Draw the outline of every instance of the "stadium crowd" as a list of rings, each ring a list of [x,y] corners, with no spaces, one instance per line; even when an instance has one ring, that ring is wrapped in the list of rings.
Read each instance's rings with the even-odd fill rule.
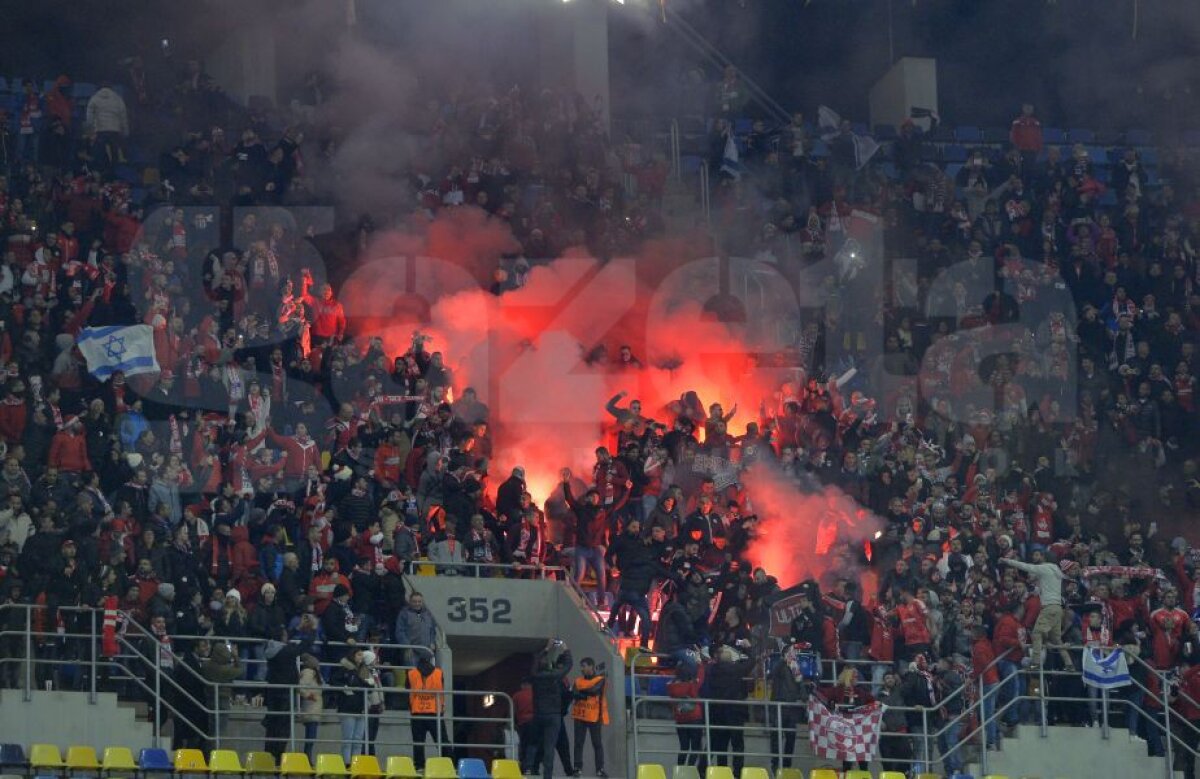
[[[332,286],[302,264],[303,228],[247,217],[226,247],[211,248],[220,227],[177,211],[155,226],[141,221],[155,206],[304,204],[312,201],[337,135],[244,113],[227,132],[212,120],[232,110],[197,64],[162,94],[148,94],[135,64],[122,91],[103,86],[77,115],[64,77],[45,95],[30,82],[16,95],[0,199],[0,385],[2,602],[37,605],[38,657],[71,652],[72,606],[100,608],[108,597],[182,657],[190,647],[171,636],[304,640],[315,658],[332,642],[436,647],[436,623],[401,576],[426,557],[444,574],[473,574],[463,563],[565,564],[612,614],[611,630],[630,632],[678,665],[677,697],[745,698],[744,661],[773,654],[771,606],[793,593],[798,607],[780,638],[832,660],[862,661],[863,688],[852,677],[820,694],[842,705],[869,699],[933,709],[960,687],[983,683],[993,707],[1017,695],[1024,667],[1079,668],[1081,658],[1061,645],[1122,646],[1159,670],[1180,670],[1180,688],[1199,699],[1194,552],[1186,532],[1200,502],[1196,455],[1196,332],[1200,329],[1194,168],[1185,153],[1169,153],[1155,189],[1132,148],[1100,183],[1086,149],[1045,148],[1031,111],[1015,121],[1009,149],[975,151],[953,180],[923,155],[930,141],[906,126],[891,147],[864,164],[844,126],[821,156],[801,115],[784,128],[757,123],[741,143],[740,170],[718,175],[716,201],[733,249],[774,261],[790,274],[842,256],[856,213],[879,220],[890,281],[868,299],[886,340],[882,354],[867,362],[866,321],[835,309],[796,328],[795,378],[757,412],[706,406],[694,392],[661,409],[619,395],[607,405],[614,422],[590,474],[564,473],[545,510],[534,504],[521,471],[487,473],[493,447],[490,412],[418,335],[404,354],[387,354],[373,334],[354,332]],[[430,212],[473,205],[509,225],[523,250],[497,267],[495,293],[519,286],[530,264],[580,244],[611,254],[660,231],[665,162],[607,142],[587,102],[552,93],[513,92],[431,107],[427,152],[409,180],[410,209]],[[885,521],[868,562],[860,537],[839,538],[826,575],[787,591],[746,556],[758,530],[753,496],[725,467],[774,467],[806,491],[834,484]],[[151,324],[160,372],[96,381],[74,344],[84,326]],[[140,117],[152,115],[182,139],[159,158],[157,184],[128,181]],[[769,680],[773,697],[798,703],[806,693],[787,662],[773,663]],[[694,707],[679,706],[681,760],[698,760]],[[1162,735],[1130,706],[1129,733],[1161,755]],[[823,371],[833,350],[859,370],[844,387]],[[1058,722],[1093,723],[1096,705],[1055,705]],[[715,122],[713,168],[723,167],[730,124]],[[740,750],[739,731],[716,728],[712,751]],[[905,760],[913,743],[885,736],[884,759]],[[888,731],[921,729],[922,719],[892,714]],[[741,725],[746,711],[730,706],[713,725]],[[830,286],[851,292],[854,273],[830,274]],[[1200,707],[1180,696],[1180,716],[1200,722]],[[356,677],[364,652],[352,649],[344,678]],[[1050,682],[1087,697],[1076,676]],[[637,370],[637,357],[623,346],[618,368]],[[1130,701],[1152,711],[1162,701],[1130,692]],[[1115,205],[1098,205],[1106,187],[1117,193]],[[726,75],[717,95],[737,94]],[[396,664],[429,660],[415,650]],[[1004,726],[1028,714],[1010,707]]]

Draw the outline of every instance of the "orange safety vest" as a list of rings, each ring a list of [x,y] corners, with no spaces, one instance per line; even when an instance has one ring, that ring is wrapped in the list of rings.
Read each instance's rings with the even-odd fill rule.
[[[443,676],[440,668],[435,668],[428,677],[424,677],[416,668],[407,671],[408,687],[410,691],[410,712],[415,715],[436,715],[441,709],[441,695],[417,692],[419,690],[443,691]]]
[[[574,720],[589,723],[596,723],[609,724],[609,717],[603,687],[605,680],[604,675],[597,675],[590,679],[582,677],[575,679],[574,690],[579,693],[588,692],[600,688],[596,694],[576,699],[571,708],[571,714]]]

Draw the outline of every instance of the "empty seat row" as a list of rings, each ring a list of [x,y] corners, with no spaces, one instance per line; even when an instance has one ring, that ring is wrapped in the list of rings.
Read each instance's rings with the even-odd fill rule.
[[[807,775],[800,769],[784,768],[775,772],[774,779],[907,779],[906,773],[891,771],[885,771],[875,774],[866,770],[851,770],[843,771],[832,768],[813,768]],[[656,764],[638,764],[637,779],[667,779],[667,773],[663,766]],[[733,772],[728,766],[709,766],[706,771],[704,779],[735,779]],[[700,779],[699,772],[695,766],[675,766],[670,779]],[[746,767],[741,770],[739,779],[771,779],[771,774],[763,767]],[[942,775],[930,773],[915,774],[915,779],[942,779]],[[1010,779],[1005,775],[989,774],[981,779]],[[975,779],[969,774],[956,774],[948,779]]]
[[[264,775],[288,777],[343,777],[350,779],[523,779],[518,761],[501,759],[493,760],[490,773],[482,759],[461,759],[456,767],[450,758],[429,758],[420,772],[410,756],[396,755],[388,757],[383,767],[374,755],[355,755],[348,767],[339,754],[318,754],[315,767],[305,753],[285,753],[277,764],[274,756],[266,752],[248,752],[243,758],[234,750],[214,750],[206,757],[202,751],[194,749],[178,749],[171,755],[164,749],[141,749],[136,761],[131,749],[124,747],[110,747],[104,750],[102,760],[91,746],[70,746],[64,758],[56,744],[36,744],[31,746],[28,758],[19,744],[0,744],[0,769],[29,767],[37,775],[87,773],[101,774],[166,773],[181,775]]]

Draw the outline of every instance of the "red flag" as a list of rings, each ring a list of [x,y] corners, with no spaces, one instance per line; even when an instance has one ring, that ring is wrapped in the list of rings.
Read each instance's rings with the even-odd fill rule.
[[[815,756],[828,760],[869,762],[875,757],[880,733],[883,705],[876,703],[840,713],[831,712],[815,695],[810,697],[808,704],[809,730],[810,745]]]

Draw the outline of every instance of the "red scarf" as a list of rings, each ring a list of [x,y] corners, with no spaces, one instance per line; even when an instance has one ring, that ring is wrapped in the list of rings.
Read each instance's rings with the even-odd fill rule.
[[[116,596],[110,595],[103,599],[104,614],[102,632],[102,654],[106,657],[116,656],[119,652],[119,647],[116,636],[117,628],[118,600]]]

